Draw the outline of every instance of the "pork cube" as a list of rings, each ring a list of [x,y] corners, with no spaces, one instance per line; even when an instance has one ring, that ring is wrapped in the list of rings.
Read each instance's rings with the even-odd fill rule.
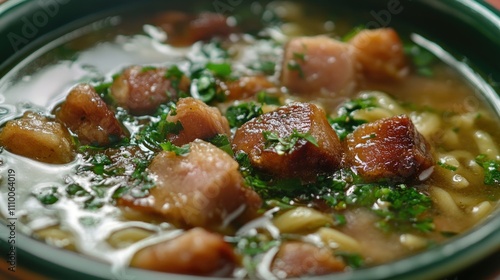
[[[145,115],[155,113],[161,104],[170,101],[178,99],[179,91],[187,92],[189,89],[189,80],[186,76],[167,78],[166,68],[150,68],[139,66],[131,66],[123,71],[114,81],[111,87],[111,94],[115,102],[133,115]],[[179,79],[174,82],[177,83],[176,87],[173,86],[173,81],[169,79]]]
[[[63,123],[73,132],[77,135],[81,144],[88,145],[92,145],[105,146],[122,139],[127,136],[127,132],[116,118],[113,112],[108,108],[106,104],[90,85],[84,84],[79,84],[71,90],[65,101],[57,110],[55,114],[57,119]]]
[[[281,247],[274,259],[271,266],[271,272],[281,278],[290,278],[323,275],[343,271],[346,266],[342,260],[334,256],[330,249],[317,247],[311,244],[300,242],[286,242]]]
[[[167,33],[167,43],[179,47],[192,45],[194,42],[209,40],[215,37],[225,37],[236,31],[235,27],[229,24],[227,18],[222,15],[214,13],[201,13],[197,15],[186,14],[186,13],[175,11],[170,11],[161,14],[154,18],[154,23],[161,28]]]
[[[261,199],[254,191],[246,187],[242,177],[238,170],[238,163],[225,152],[211,144],[200,140],[196,140],[190,144],[190,150],[188,154],[181,156],[171,152],[163,151],[154,158],[149,168],[155,180],[155,187],[150,190],[150,197],[136,199],[130,196],[124,196],[119,204],[135,208],[144,212],[157,213],[178,226],[201,227],[216,229],[238,217],[238,221],[254,216],[261,204]]]
[[[295,103],[281,107],[275,111],[267,113],[246,123],[236,131],[232,144],[233,150],[237,153],[241,151],[248,154],[251,164],[262,171],[280,177],[295,177],[307,180],[315,178],[318,172],[330,172],[338,169],[340,165],[342,156],[342,148],[339,138],[328,122],[325,113],[315,105],[306,103]],[[270,133],[285,141],[297,141],[294,145],[285,151],[278,141],[267,140],[265,135]],[[317,146],[298,134],[304,136],[308,134],[317,142]]]
[[[409,72],[409,67],[404,52],[403,45],[397,33],[392,28],[384,28],[372,30],[362,30],[348,42],[355,48],[354,54],[357,64],[366,79],[381,80],[400,79],[406,76]]]
[[[207,231],[199,228],[194,228],[171,240],[165,241],[142,249],[136,253],[131,261],[131,266],[145,269],[170,273],[204,276],[230,276],[236,264],[236,257],[231,246],[225,242],[222,236]]]
[[[180,122],[183,128],[178,134],[172,133],[167,135],[168,140],[174,144],[180,146],[191,142],[197,139],[207,140],[214,137],[219,134],[224,134],[230,137],[230,128],[227,120],[220,112],[217,108],[208,106],[200,100],[189,97],[187,98],[183,98],[178,101],[175,112],[170,114],[167,118],[167,121],[175,123]]]
[[[416,129],[409,117],[405,115],[401,115],[362,125],[346,138],[346,143],[347,147],[345,157],[345,164],[365,180],[370,181],[388,180],[395,182],[401,182],[416,177],[423,171],[433,166],[434,161],[431,152],[430,146],[424,138]]]
[[[71,162],[74,158],[74,151],[73,142],[69,133],[65,127],[58,122],[49,119],[39,114],[31,112],[26,112],[22,118],[14,120],[8,122],[0,133],[0,145],[4,147],[10,152],[39,161],[54,164],[63,164]]]
[[[348,44],[323,36],[318,36],[314,37],[301,37],[292,39],[285,47],[284,60],[282,68],[281,79],[282,84],[289,89],[291,93],[306,95],[321,95],[325,92],[327,97],[342,92],[350,92],[355,85],[356,75],[354,60],[351,48]]]

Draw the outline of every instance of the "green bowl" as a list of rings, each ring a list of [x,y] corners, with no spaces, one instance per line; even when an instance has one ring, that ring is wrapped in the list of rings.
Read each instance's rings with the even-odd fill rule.
[[[416,1],[406,0],[358,0],[354,1],[313,1],[331,10],[337,5],[347,5],[357,11],[367,24],[373,27],[403,24],[410,25],[415,31],[436,43],[446,51],[445,62],[451,64],[475,87],[479,89],[500,117],[500,99],[497,92],[500,92],[500,13],[482,1],[458,0],[441,1],[429,0]],[[58,0],[34,1],[10,0],[0,6],[0,39],[0,89],[6,86],[4,76],[17,65],[39,55],[43,46],[73,31],[105,17],[131,11],[162,8],[183,8],[193,1],[161,1],[157,0],[137,1],[128,0],[86,1]],[[423,252],[388,264],[345,273],[312,278],[317,279],[422,279],[437,278],[454,273],[500,249],[500,210],[498,206],[495,212],[473,229],[445,243]],[[4,278],[35,279],[34,274],[55,279],[195,279],[196,277],[173,275],[135,269],[127,269],[119,274],[114,273],[110,266],[78,254],[49,246],[21,233],[17,233],[16,242],[18,272],[12,273],[4,270]],[[10,228],[0,223],[0,246],[3,258],[8,258]],[[236,6],[243,1],[221,1]]]

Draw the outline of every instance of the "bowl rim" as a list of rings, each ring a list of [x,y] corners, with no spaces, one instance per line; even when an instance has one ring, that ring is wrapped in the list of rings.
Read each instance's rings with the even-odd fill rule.
[[[442,276],[453,271],[457,267],[464,267],[500,249],[500,206],[484,221],[467,232],[440,245],[417,254],[392,262],[383,265],[361,269],[350,272],[307,278],[310,279],[357,279],[418,279]],[[53,247],[23,234],[17,234],[16,248],[24,257],[29,258],[42,265],[51,265],[53,269],[66,273],[77,272],[85,279],[109,279],[117,277],[120,271],[112,271],[109,265],[77,253]],[[470,16],[468,24],[474,27],[482,27],[486,29],[485,36],[500,43],[500,11],[484,1],[451,0],[447,5],[433,0],[422,0],[424,4],[442,12],[446,9],[455,12],[455,16],[466,15]],[[202,277],[168,274],[131,268],[126,268],[120,276],[136,278],[161,279],[168,277],[172,279],[207,279]],[[0,6],[0,17],[21,9],[32,1],[26,0],[10,0]],[[20,52],[16,53],[6,61],[0,63],[0,70],[8,68],[10,64],[28,51],[30,46],[28,45]],[[7,248],[8,244],[6,238],[9,232],[8,226],[1,224],[0,229],[0,248]],[[497,91],[496,99],[492,101],[500,102]],[[488,96],[490,102],[494,97]],[[79,275],[72,278],[79,279]],[[497,115],[500,113],[497,106]],[[20,263],[18,267],[24,267]]]

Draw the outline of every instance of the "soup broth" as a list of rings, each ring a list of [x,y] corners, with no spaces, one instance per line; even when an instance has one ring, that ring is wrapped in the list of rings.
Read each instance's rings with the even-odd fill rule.
[[[1,80],[1,162],[0,212],[4,220],[16,216],[20,232],[59,248],[64,248],[111,264],[116,272],[129,266],[172,273],[266,279],[337,273],[387,263],[425,250],[466,232],[496,210],[500,193],[499,119],[482,97],[456,70],[413,39],[421,37],[402,28],[371,30],[356,27],[357,22],[339,12],[333,16],[293,2],[273,2],[266,5],[255,4],[232,15],[187,11],[150,13],[146,15],[110,17],[49,45],[15,68]],[[30,138],[38,130],[68,145],[42,156],[39,151],[49,148]],[[10,212],[9,191],[15,191],[15,212]],[[373,46],[387,44],[393,48],[386,50]],[[165,87],[160,95],[155,95],[161,85]]]

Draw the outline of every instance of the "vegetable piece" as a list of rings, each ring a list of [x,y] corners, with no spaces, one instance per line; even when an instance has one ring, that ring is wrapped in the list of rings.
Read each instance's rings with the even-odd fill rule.
[[[290,278],[312,276],[323,275],[331,273],[343,271],[346,266],[342,259],[335,257],[329,249],[325,248],[319,248],[311,244],[299,242],[287,242],[282,245],[271,266],[271,270],[275,275],[279,275],[285,278]]]
[[[347,147],[344,161],[346,165],[366,181],[373,181],[388,180],[394,182],[402,182],[408,179],[413,179],[418,176],[421,172],[433,166],[434,162],[430,149],[430,146],[424,138],[416,129],[409,117],[405,115],[384,119],[358,127],[352,134],[347,137],[346,143]]]
[[[174,70],[162,68],[135,66],[131,66],[124,70],[122,74],[115,78],[110,90],[111,95],[116,104],[124,108],[133,115],[139,115],[153,114],[159,108],[160,104],[177,100],[181,92],[185,92],[189,90],[189,80],[180,72],[180,78],[178,72],[174,72]]]
[[[173,152],[164,151],[155,156],[149,168],[156,187],[149,190],[151,196],[143,198],[135,198],[129,195],[123,196],[119,203],[147,213],[155,213],[164,217],[168,221],[180,226],[201,227],[216,229],[226,222],[230,222],[234,219],[245,220],[256,215],[262,201],[255,192],[244,186],[243,179],[238,171],[238,164],[233,158],[220,149],[201,140],[196,140],[190,144],[190,152],[182,156],[178,156]]]
[[[484,184],[488,185],[499,186],[500,186],[500,161],[498,160],[492,160],[488,159],[486,155],[483,154],[476,157],[476,162],[483,168],[485,173]]]
[[[360,68],[358,70],[368,79],[377,80],[400,79],[408,75],[409,69],[403,45],[396,31],[390,28],[383,28],[372,30],[362,30],[348,42],[354,47],[354,56],[356,61]]]
[[[62,105],[55,111],[56,119],[64,123],[72,131],[78,136],[78,140],[84,145],[105,146],[124,139],[128,134],[116,118],[113,112],[107,106],[91,86],[86,84],[80,84],[73,88]]]
[[[315,230],[321,227],[331,225],[333,224],[333,219],[325,214],[316,210],[306,207],[297,207],[282,214],[278,216],[273,219],[273,224],[279,229],[281,233],[299,233],[311,230]]]
[[[342,155],[342,149],[339,139],[329,124],[323,111],[314,105],[305,103],[294,103],[281,107],[275,111],[265,114],[246,123],[236,131],[233,141],[233,150],[237,153],[241,151],[247,154],[252,165],[262,171],[282,178],[297,177],[307,180],[315,179],[318,172],[329,171],[334,171],[339,168]],[[287,142],[285,148],[281,142]],[[282,148],[276,149],[280,144]]]
[[[362,248],[358,241],[347,235],[337,230],[332,228],[323,227],[316,231],[315,235],[319,236],[324,244],[332,248],[339,249],[345,252],[358,253],[362,252]]]
[[[168,133],[166,136],[166,140],[170,141],[178,147],[198,139],[208,140],[220,134],[230,136],[230,128],[227,119],[221,115],[220,111],[217,108],[209,106],[199,100],[192,98],[181,98],[177,104],[175,115],[171,112],[166,119],[169,123],[180,123],[183,129],[175,133]]]
[[[172,273],[205,276],[231,276],[230,272],[236,267],[237,259],[230,245],[225,242],[222,236],[207,231],[199,228],[195,228],[188,231],[176,238],[158,243],[140,250],[134,256],[131,261],[131,266],[151,270]]]
[[[50,120],[45,117],[33,112],[26,112],[21,119],[9,121],[5,126],[0,133],[0,145],[9,151],[13,153],[46,163],[59,164],[63,164],[71,162],[74,158],[75,154],[72,139],[66,128],[58,122]]]
[[[355,64],[348,44],[331,39],[325,36],[318,36],[316,37],[301,37],[292,39],[285,47],[284,62],[282,69],[281,78],[282,84],[289,89],[291,93],[307,95],[323,95],[326,91],[329,95],[345,91],[349,92],[355,84]]]

